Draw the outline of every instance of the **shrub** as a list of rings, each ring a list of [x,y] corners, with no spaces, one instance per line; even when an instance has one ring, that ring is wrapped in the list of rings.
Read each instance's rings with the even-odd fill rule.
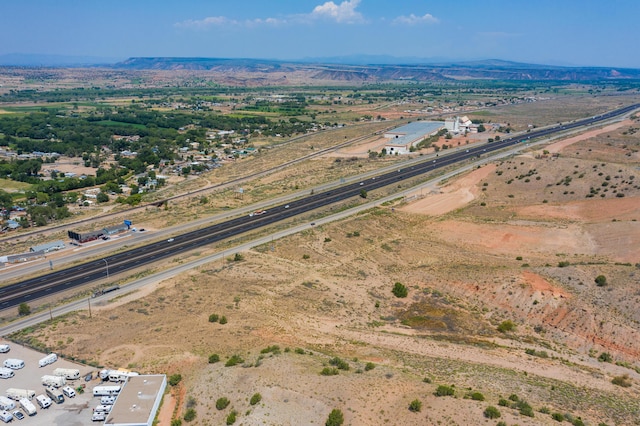
[[[399,282],[396,282],[393,287],[392,292],[396,297],[401,298],[407,297],[408,293],[408,290],[406,286]]]
[[[484,395],[482,393],[478,392],[472,392],[470,396],[472,400],[480,401],[484,401],[485,399]]]
[[[329,362],[329,364],[337,367],[338,369],[348,371],[350,368],[349,364],[345,361],[337,357],[333,357]]]
[[[180,419],[173,419],[170,425],[173,426],[182,426],[182,420]]]
[[[534,417],[535,415],[532,407],[525,401],[519,401],[517,404],[517,408],[519,408],[519,413],[522,415],[530,417]]]
[[[509,407],[510,405],[509,401],[503,398],[500,398],[498,404],[500,406]]]
[[[216,403],[216,407],[218,410],[222,410],[226,408],[230,403],[230,401],[229,399],[225,397],[220,397],[222,398],[217,399]]]
[[[612,380],[612,384],[623,387],[631,387],[632,385],[631,381],[627,373],[622,376],[617,376]]]
[[[570,266],[570,262],[566,261],[561,261],[558,263],[558,267],[562,267],[561,268],[565,267]]]
[[[612,362],[613,359],[612,358],[611,354],[607,353],[608,352],[603,352],[598,356],[598,360],[601,362]]]
[[[416,399],[415,398],[409,405],[409,410],[413,412],[420,412],[422,407],[422,403],[420,400]]]
[[[484,411],[483,415],[487,418],[492,419],[500,418],[501,417],[501,413],[500,412],[496,407],[492,406],[488,406]]]
[[[374,369],[375,368],[375,364],[371,362],[367,362],[364,369],[366,370],[364,371],[369,371]]]
[[[298,354],[304,355],[305,353],[304,349],[300,348],[295,348],[294,351],[297,355]]]
[[[520,400],[518,396],[515,394],[511,394],[508,399],[512,401],[517,402]]]
[[[325,426],[341,426],[344,422],[344,417],[342,411],[338,409],[333,409],[329,415],[325,423]]]
[[[261,401],[261,397],[262,398],[260,393],[256,393],[251,397],[250,401],[250,405],[255,405]]]
[[[262,349],[260,353],[263,354],[270,353],[277,354],[275,355],[280,354],[280,347],[277,345],[271,345],[273,346],[269,346],[266,348]]]
[[[179,374],[174,374],[169,377],[169,382],[170,386],[175,386],[180,383],[181,379],[182,381],[182,376]]]
[[[220,316],[219,323],[223,325],[227,323],[227,319],[226,316],[222,316],[221,318]]]
[[[229,367],[234,366],[238,364],[242,363],[245,361],[238,355],[233,354],[230,358],[229,358],[225,364],[225,367]]]
[[[509,331],[513,331],[516,327],[516,325],[510,320],[504,320],[497,328],[497,330],[502,333],[505,333]]]
[[[564,415],[556,412],[551,415],[552,419],[557,421],[559,422],[563,422],[564,420]]]
[[[324,367],[320,373],[320,374],[324,376],[329,376],[338,375],[339,373],[338,368]]]
[[[236,420],[237,412],[234,410],[232,410],[229,414],[226,419],[226,425],[230,425],[234,424]]]
[[[595,284],[596,282],[597,286],[602,287],[607,285],[607,280],[605,276],[603,275],[598,275],[595,279]]]
[[[581,418],[575,418],[574,420],[573,418],[572,425],[575,426],[585,426],[585,425]]]
[[[196,417],[196,413],[195,409],[191,408],[187,409],[183,417],[186,422],[190,422],[194,420]]]
[[[208,359],[208,363],[212,364],[220,361],[220,358],[218,354],[211,354]]]
[[[455,390],[453,387],[444,385],[439,385],[437,389],[436,390],[435,395],[439,397],[442,396],[452,396],[455,394]]]
[[[209,322],[213,323],[218,322],[219,318],[219,315],[217,314],[211,314],[209,317]]]
[[[19,316],[25,316],[30,314],[31,313],[31,309],[29,305],[28,304],[23,302],[24,303],[20,303],[18,309]]]

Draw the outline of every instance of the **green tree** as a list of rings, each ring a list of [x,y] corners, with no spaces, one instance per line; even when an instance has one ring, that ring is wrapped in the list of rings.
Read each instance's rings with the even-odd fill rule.
[[[496,407],[492,406],[488,406],[484,411],[483,415],[487,418],[492,419],[500,418],[501,417],[501,413],[500,412]]]
[[[262,397],[260,393],[256,393],[251,397],[250,401],[250,405],[255,405],[259,403],[261,401]]]
[[[170,386],[174,386],[178,385],[181,381],[182,380],[182,376],[179,374],[174,374],[169,377],[169,382]]]
[[[360,197],[364,199],[366,199],[368,195],[367,191],[365,189],[361,189],[360,193]]]
[[[455,394],[455,390],[452,386],[440,385],[439,385],[435,391],[435,395],[439,397],[442,396],[452,396]]]
[[[186,422],[190,422],[194,420],[196,417],[196,413],[195,409],[191,408],[187,409],[183,417]]]
[[[229,399],[225,397],[220,397],[222,398],[217,399],[216,403],[216,407],[218,410],[222,410],[226,408],[230,403],[230,401]]]
[[[603,275],[598,275],[595,279],[595,284],[596,282],[597,286],[602,287],[607,285],[607,280],[605,276]]]
[[[25,316],[30,314],[31,313],[31,309],[29,305],[28,304],[23,302],[24,303],[20,303],[18,308],[18,312],[20,316]]]
[[[509,320],[504,320],[497,328],[497,330],[502,333],[507,333],[505,332],[513,331],[516,327],[516,326],[513,322]]]
[[[344,422],[344,417],[342,411],[338,409],[333,409],[329,415],[325,423],[325,426],[341,426]]]
[[[237,412],[234,410],[232,410],[229,414],[226,419],[226,425],[232,425],[234,424],[236,420]]]
[[[101,192],[97,194],[96,201],[99,203],[109,202],[109,197],[106,193],[102,192]]]
[[[416,399],[415,398],[409,405],[409,410],[413,412],[420,412],[422,407],[422,403],[420,400]]]
[[[408,290],[406,286],[399,282],[396,282],[393,287],[392,292],[396,297],[401,298],[407,297],[408,293]]]

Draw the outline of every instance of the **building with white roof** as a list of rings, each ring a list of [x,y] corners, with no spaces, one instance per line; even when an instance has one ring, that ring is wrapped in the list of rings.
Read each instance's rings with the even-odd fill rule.
[[[410,123],[387,132],[383,136],[390,140],[385,144],[386,154],[409,154],[411,148],[424,139],[435,134],[444,127],[444,122],[421,121]]]
[[[104,423],[105,426],[152,426],[155,417],[163,396],[167,384],[166,375],[141,375],[137,376],[130,376],[126,381]]]

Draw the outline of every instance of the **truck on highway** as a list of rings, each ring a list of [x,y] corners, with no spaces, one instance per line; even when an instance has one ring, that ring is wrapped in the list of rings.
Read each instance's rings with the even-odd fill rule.
[[[35,391],[33,390],[14,388],[9,388],[6,392],[7,397],[11,399],[19,401],[24,398],[29,400],[33,399],[36,395]]]
[[[48,375],[44,375],[41,379],[43,385],[46,386],[57,387],[55,388],[61,387],[66,385],[66,381],[65,377],[60,376]]]
[[[94,298],[113,291],[120,289],[120,287],[119,285],[115,285],[103,289],[97,290],[93,293],[92,297],[94,297]]]
[[[22,408],[28,416],[33,416],[37,414],[37,411],[35,406],[30,400],[26,398],[19,399],[19,403]]]
[[[54,377],[55,376],[59,376],[63,377],[68,380],[75,380],[80,378],[80,371],[77,369],[60,368],[56,368],[53,372]]]

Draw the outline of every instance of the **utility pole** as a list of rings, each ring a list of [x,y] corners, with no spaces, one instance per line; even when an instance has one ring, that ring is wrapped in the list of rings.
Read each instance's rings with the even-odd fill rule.
[[[103,258],[102,260],[105,262],[106,266],[106,274],[108,280],[109,278],[109,273],[108,264],[107,260]]]
[[[91,310],[90,299],[91,297],[88,298],[88,302],[89,310],[90,318],[92,318]]]

